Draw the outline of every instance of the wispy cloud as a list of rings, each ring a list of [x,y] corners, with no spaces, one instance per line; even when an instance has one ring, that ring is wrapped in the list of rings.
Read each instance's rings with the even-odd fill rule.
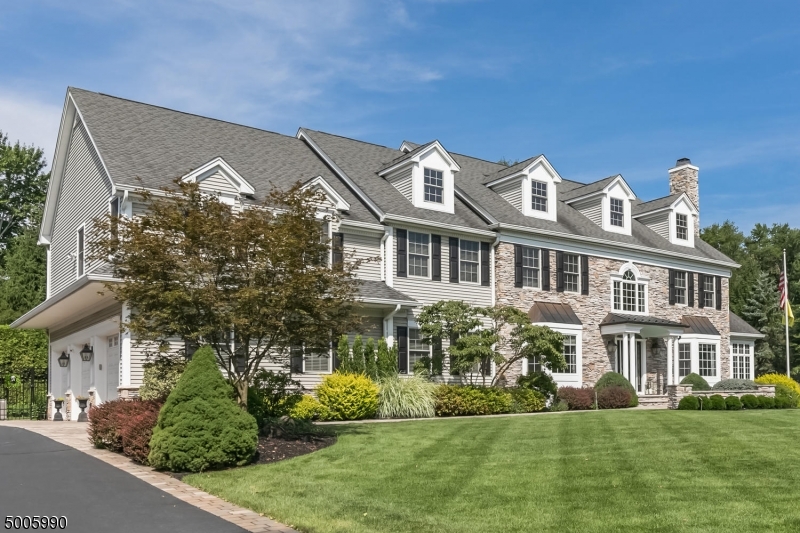
[[[50,161],[53,156],[62,107],[38,100],[31,96],[0,90],[0,131],[7,135],[10,142],[18,141],[23,144],[36,146],[43,149],[46,158]]]

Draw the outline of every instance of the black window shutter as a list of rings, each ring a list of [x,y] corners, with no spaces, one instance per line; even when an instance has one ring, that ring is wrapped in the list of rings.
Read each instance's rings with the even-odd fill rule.
[[[433,234],[431,236],[432,260],[431,277],[432,281],[441,281],[441,236]]]
[[[543,291],[550,291],[550,251],[547,249],[540,249],[541,269],[541,287]]]
[[[675,302],[675,271],[671,269],[668,270],[669,284],[669,304],[674,306]]]
[[[514,275],[515,277],[514,286],[520,289],[523,285],[523,276],[522,269],[523,271],[522,260],[522,246],[518,244],[514,244]]]
[[[721,276],[715,276],[715,303],[717,311],[722,309],[721,286]]]
[[[688,307],[694,307],[694,273],[690,272],[687,272],[687,301]]]
[[[564,274],[563,270],[564,256],[564,251],[556,251],[556,292],[564,292]]]
[[[341,269],[343,265],[343,257],[344,243],[343,241],[344,237],[343,233],[337,232],[332,233],[332,267],[335,268]]]
[[[698,308],[704,308],[705,294],[704,285],[704,281],[705,275],[701,273],[698,273]]]
[[[397,277],[407,277],[407,230],[401,229],[396,229],[397,243]]]
[[[481,286],[490,286],[490,244],[487,242],[481,242],[480,245],[481,254],[480,259],[480,264]]]
[[[303,369],[303,351],[301,346],[295,346],[290,347],[290,372],[294,374],[298,374],[302,373]]]
[[[580,264],[581,271],[581,295],[589,295],[589,259],[588,255],[580,255],[581,265]]]
[[[397,328],[398,352],[398,369],[400,373],[407,374],[409,370],[408,367],[408,328],[399,326]]]
[[[459,238],[449,237],[449,258],[450,280],[451,283],[459,283]]]

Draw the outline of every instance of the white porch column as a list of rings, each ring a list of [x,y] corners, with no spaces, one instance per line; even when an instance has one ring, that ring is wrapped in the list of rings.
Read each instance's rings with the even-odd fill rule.
[[[630,351],[629,334],[627,333],[623,333],[623,376],[630,381],[629,364],[629,355]]]
[[[679,365],[679,345],[678,338],[675,338],[673,342],[673,370],[674,384],[678,384],[680,382]]]
[[[672,364],[673,346],[674,340],[671,336],[666,339],[667,343],[667,379],[667,385],[673,385],[673,369]]]
[[[129,330],[126,329],[120,332],[120,380],[119,387],[131,387],[131,335]],[[130,312],[128,305],[125,302],[122,307],[122,322],[125,323],[129,320]]]
[[[637,350],[637,340],[635,334],[629,334],[629,338],[630,346],[629,350],[630,358],[630,375],[629,380],[634,387],[637,392],[640,392],[637,383],[637,356],[636,358]]]

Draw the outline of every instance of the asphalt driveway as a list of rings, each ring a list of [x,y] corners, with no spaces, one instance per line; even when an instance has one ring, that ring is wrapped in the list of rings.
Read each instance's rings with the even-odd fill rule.
[[[8,516],[66,516],[68,521],[67,531],[83,532],[148,533],[170,532],[213,533],[245,533],[244,529],[182,501],[123,471],[79,451],[27,430],[0,425],[0,530],[5,530],[4,519]]]

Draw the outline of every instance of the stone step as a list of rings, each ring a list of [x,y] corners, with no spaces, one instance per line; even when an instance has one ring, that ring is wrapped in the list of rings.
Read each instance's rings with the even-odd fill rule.
[[[668,409],[668,395],[639,395],[639,404],[638,408],[647,409]]]

